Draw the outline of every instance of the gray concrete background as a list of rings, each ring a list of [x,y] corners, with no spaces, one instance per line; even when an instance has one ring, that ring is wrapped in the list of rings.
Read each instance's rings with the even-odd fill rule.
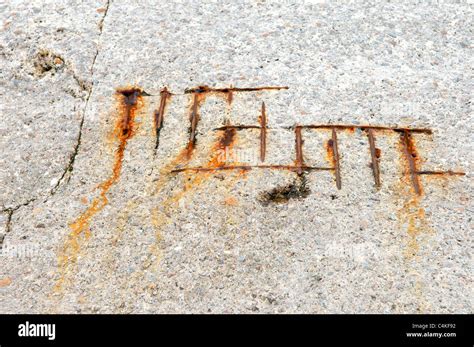
[[[395,3],[314,4],[271,1],[204,3],[111,0],[107,2],[9,1],[0,5],[2,23],[0,39],[1,79],[0,163],[2,248],[0,271],[0,312],[212,312],[417,313],[472,312],[472,115],[474,61],[473,4]],[[257,125],[262,100],[266,105],[269,127],[266,164],[292,165],[295,157],[294,133],[284,128],[298,124],[361,124],[431,128],[434,135],[414,135],[423,170],[455,170],[467,173],[460,177],[422,177],[423,195],[413,194],[397,133],[377,134],[377,145],[381,150],[382,189],[374,189],[367,138],[362,131],[338,131],[343,189],[337,191],[332,172],[312,172],[306,175],[309,196],[279,204],[263,205],[259,200],[263,193],[296,181],[295,172],[264,170],[169,174],[176,165],[200,166],[209,162],[217,134],[213,129],[228,120],[233,124]],[[102,202],[100,184],[110,181],[119,144],[114,128],[121,115],[116,88],[138,86],[150,94],[141,99],[132,136],[126,145],[120,174],[106,193],[107,203],[101,210],[88,214],[93,203]],[[201,85],[216,87],[289,86],[289,90],[235,93],[230,106],[221,95],[208,95],[201,106],[196,149],[190,161],[177,160],[187,143],[191,98],[184,90]],[[303,130],[305,162],[309,165],[329,166],[324,145],[331,135],[327,130]],[[239,130],[233,146],[243,164],[258,158],[258,130]],[[158,152],[154,150],[153,112],[159,107],[159,92],[165,86],[174,94],[168,104]],[[85,228],[75,228],[77,221],[87,221]]]

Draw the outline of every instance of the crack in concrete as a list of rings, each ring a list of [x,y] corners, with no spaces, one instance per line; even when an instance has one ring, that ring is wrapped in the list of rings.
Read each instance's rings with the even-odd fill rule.
[[[75,160],[79,151],[81,143],[83,126],[86,112],[89,102],[91,96],[93,91],[94,83],[93,79],[94,75],[94,68],[99,51],[100,41],[103,31],[103,25],[109,9],[111,1],[109,0],[106,3],[104,14],[98,25],[99,29],[99,35],[97,47],[95,54],[93,58],[90,70],[91,80],[91,85],[88,89],[88,93],[82,114],[81,120],[79,124],[79,128],[78,135],[74,149],[71,155],[68,163],[61,176],[54,187],[51,189],[50,194],[51,196],[55,194],[58,189],[68,173],[72,174],[74,167]],[[66,180],[66,184],[70,182],[71,175],[69,175]]]
[[[36,200],[36,198],[31,198],[25,202],[16,206],[2,209],[1,212],[7,214],[7,218],[5,226],[5,232],[2,236],[0,233],[0,250],[3,245],[6,234],[8,234],[11,230],[12,219],[14,212],[23,207],[28,205]]]
[[[103,31],[103,25],[111,3],[111,0],[107,0],[104,13],[98,25],[99,29],[98,41],[96,51],[92,61],[91,67],[90,69],[91,83],[90,87],[86,86],[84,82],[78,78],[78,77],[73,71],[73,77],[82,89],[88,91],[79,126],[78,136],[72,153],[69,159],[68,163],[59,179],[55,185],[50,191],[48,196],[44,199],[43,203],[47,202],[49,198],[55,194],[66,177],[68,173],[72,173],[77,155],[81,144],[83,124],[84,124],[85,115],[91,95],[93,90],[94,84],[93,78],[94,74],[94,68],[99,51],[100,41]],[[5,228],[5,234],[0,236],[0,249],[4,242],[5,235],[11,231],[11,227],[13,215],[17,210],[37,200],[40,197],[35,197],[29,199],[25,202],[12,207],[5,208],[1,210],[1,213],[7,213],[7,218]],[[69,175],[66,180],[66,184],[70,181],[71,175]]]

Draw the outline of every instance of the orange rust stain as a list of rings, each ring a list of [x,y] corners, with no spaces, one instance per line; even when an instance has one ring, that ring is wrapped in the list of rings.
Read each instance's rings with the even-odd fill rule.
[[[81,247],[82,242],[90,237],[90,225],[92,218],[106,206],[108,202],[107,194],[112,186],[117,182],[120,176],[124,154],[128,140],[133,137],[135,130],[135,117],[138,111],[143,105],[142,90],[138,88],[127,88],[123,89],[118,89],[115,95],[118,103],[119,115],[114,128],[113,133],[115,139],[118,143],[114,157],[114,163],[112,168],[112,172],[108,179],[98,185],[99,192],[99,196],[93,199],[89,207],[75,221],[70,224],[71,231],[64,246],[62,253],[59,257],[60,278],[56,284],[55,290],[59,290],[63,287],[71,265],[75,264]]]
[[[422,195],[423,192],[421,184],[417,173],[418,171],[419,164],[421,164],[421,160],[417,152],[415,142],[413,138],[409,133],[405,131],[402,135],[400,140],[401,146],[401,152],[405,154],[405,163],[407,164],[404,171],[406,176],[411,178],[411,184],[415,193],[418,195]]]
[[[234,128],[229,128],[225,130],[224,129],[223,137],[222,135],[218,142],[215,149],[223,149],[232,145],[234,141],[236,133],[236,129]]]
[[[399,220],[402,225],[402,228],[406,228],[408,237],[407,246],[405,250],[405,255],[409,260],[417,256],[420,249],[420,246],[418,241],[418,237],[423,234],[428,234],[432,232],[428,222],[425,218],[425,210],[420,205],[420,197],[416,195],[411,196],[413,197],[406,199],[402,206],[398,211],[398,216]]]
[[[448,186],[450,181],[451,181],[456,178],[456,176],[442,173],[444,174],[426,175],[422,175],[422,180],[425,184],[429,184],[431,186],[435,185],[437,188],[442,189],[446,189]]]
[[[211,153],[210,158],[206,164],[203,167],[210,169],[222,167],[226,165],[226,153],[230,153],[236,140],[237,133],[236,129],[230,128],[226,128],[211,148]],[[210,171],[198,174],[191,172],[185,172],[185,183],[182,192],[176,195],[173,200],[176,201],[181,199],[183,193],[193,190],[197,186],[201,185],[206,180],[210,177],[213,171]]]
[[[227,101],[229,105],[231,105],[233,100],[233,91],[229,91],[227,94]]]
[[[326,142],[325,146],[326,148],[326,158],[328,162],[332,164],[332,167],[335,168],[336,166],[336,158],[334,154],[333,145],[333,141],[334,140],[330,139]]]
[[[238,206],[238,201],[235,197],[229,196],[225,198],[223,203],[225,204],[223,205],[232,206]]]
[[[466,176],[465,172],[457,171],[435,171],[427,170],[423,170],[418,172],[419,175],[423,175],[426,177],[439,177],[445,179],[449,177],[456,176]]]
[[[171,196],[167,196],[160,204],[152,210],[150,218],[155,230],[155,243],[150,248],[149,256],[145,262],[145,267],[148,268],[152,266],[155,270],[162,256],[161,251],[159,246],[163,238],[160,230],[169,222],[174,209],[177,209],[178,202],[185,196],[193,192],[207,180],[211,177],[213,171],[209,171],[203,173],[183,172],[184,185],[181,190],[178,188]],[[210,158],[205,166],[211,168],[225,165],[225,161],[222,160],[222,151],[233,146],[235,142],[237,133],[235,129],[226,129],[220,137],[216,141],[211,149]],[[171,171],[178,165],[184,165],[189,162],[189,147],[187,146],[177,154],[175,158],[162,167],[160,171],[160,178],[156,181],[155,188],[155,194],[159,194],[166,188],[171,176]],[[153,256],[155,260],[152,260]]]
[[[211,95],[225,98],[229,106],[233,103],[234,93],[239,90],[231,86],[229,88],[215,89],[208,87],[210,86],[202,85],[204,86],[200,86],[188,90],[187,93],[198,94],[203,96],[203,98],[208,97],[206,96]]]
[[[186,156],[188,160],[191,158],[195,148],[196,142],[196,136],[197,128],[200,117],[199,111],[206,98],[207,94],[206,92],[202,92],[198,93],[197,92],[192,94],[191,103],[189,112],[190,116],[189,115],[190,126],[189,131],[190,135],[187,147],[186,148]]]
[[[154,270],[159,263],[162,256],[160,248],[160,245],[163,238],[161,231],[162,227],[168,223],[172,209],[184,194],[184,189],[166,198],[156,207],[150,211],[150,220],[155,229],[155,241],[151,246],[147,258],[144,263],[143,268],[147,269],[153,266]],[[166,196],[166,194],[160,194],[166,187],[171,177],[170,171],[179,165],[183,165],[189,162],[192,152],[194,148],[189,149],[189,144],[180,151],[176,157],[166,164],[160,169],[158,180],[155,181],[154,190],[153,194]]]
[[[423,294],[424,283],[416,270],[412,269],[409,261],[420,259],[420,255],[421,246],[426,243],[426,235],[434,233],[425,217],[425,211],[420,205],[422,197],[414,192],[413,188],[408,189],[409,180],[405,176],[405,181],[400,188],[402,192],[401,200],[400,204],[402,205],[397,212],[398,219],[400,224],[400,230],[406,230],[406,244],[402,254],[407,261],[405,264],[409,268],[407,270],[415,276],[415,285],[413,289],[413,294],[419,305],[418,310],[425,311],[426,301]]]
[[[343,132],[347,132],[352,134],[353,133],[355,132],[355,128],[353,127],[349,127],[345,129],[342,129]]]
[[[226,129],[212,147],[210,158],[205,166],[210,168],[221,166],[225,164],[222,157],[222,151],[232,146],[236,136],[236,129]],[[160,169],[160,177],[156,183],[156,193],[160,193],[165,187],[171,176],[170,172],[179,165],[186,165],[189,161],[194,147],[190,148],[189,144],[180,151],[176,157]],[[185,182],[182,190],[178,191],[168,198],[162,204],[166,210],[168,206],[173,204],[180,200],[185,193],[190,191],[195,187],[199,185],[210,176],[211,171],[203,174],[197,174],[190,172],[185,172],[184,174]],[[159,224],[155,217],[155,225],[159,225]]]
[[[228,128],[223,131],[221,135],[214,145],[212,149],[212,153],[211,157],[208,162],[204,167],[208,168],[221,167],[226,164],[226,159],[225,154],[230,153],[233,147],[236,137],[237,133],[236,129],[232,128]]]
[[[381,149],[379,148],[375,148],[375,150],[376,158],[379,159],[381,158]]]
[[[0,279],[0,287],[4,287],[9,286],[12,282],[11,278],[10,277],[7,277]]]
[[[418,166],[421,163],[421,159],[417,152],[416,145],[412,137],[404,138],[403,134],[399,143],[400,160],[402,171],[402,176],[399,181],[400,182],[396,190],[400,194],[401,200],[397,203],[401,206],[397,212],[401,230],[406,228],[408,239],[405,251],[405,256],[409,259],[416,257],[420,249],[418,241],[418,237],[423,234],[427,234],[432,232],[428,222],[425,218],[425,211],[420,205],[422,198],[422,190],[418,175],[416,174]]]
[[[171,98],[172,94],[170,93],[166,87],[165,87],[161,90],[160,94],[161,98],[160,99],[160,104],[158,110],[155,111],[154,116],[155,139],[155,153],[157,149],[158,149],[160,137],[160,133],[163,126],[165,112],[166,112],[168,102]]]
[[[413,297],[415,297],[418,304],[418,310],[423,310],[426,303],[423,294],[424,285],[420,276],[411,266],[411,261],[419,259],[421,255],[422,247],[426,241],[426,236],[433,233],[425,214],[425,210],[421,205],[423,197],[420,190],[417,192],[413,184],[411,173],[413,168],[420,160],[420,156],[412,157],[417,160],[410,164],[407,158],[407,152],[416,153],[415,144],[412,142],[408,151],[402,140],[398,141],[400,157],[400,166],[402,175],[393,188],[396,199],[396,205],[399,206],[396,212],[400,231],[406,233],[404,238],[405,244],[402,253],[405,259],[405,266],[407,266],[407,271],[415,275],[415,285],[412,292]]]

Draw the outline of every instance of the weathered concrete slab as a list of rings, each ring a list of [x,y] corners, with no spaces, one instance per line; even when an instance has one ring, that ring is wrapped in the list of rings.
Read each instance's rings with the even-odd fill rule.
[[[1,52],[0,57],[2,66],[0,90],[2,97],[2,119],[0,124],[1,138],[1,161],[0,180],[2,189],[0,199],[2,209],[15,209],[36,199],[41,200],[56,190],[58,183],[67,177],[66,169],[73,153],[80,129],[81,120],[85,105],[91,89],[91,67],[97,53],[97,42],[105,3],[98,2],[48,2],[15,1],[4,4],[1,13],[2,19]]]
[[[54,104],[41,104],[27,82],[8,85],[2,123],[2,149],[6,169],[2,173],[4,215],[10,215],[1,260],[2,278],[7,278],[0,297],[2,312],[472,312],[469,247],[472,227],[472,88],[473,84],[472,5],[348,5],[265,3],[192,4],[113,1],[63,9],[78,20],[68,22],[72,28],[58,43],[50,36],[31,38],[31,42],[45,42],[68,63],[53,75],[31,77],[33,84],[58,97]],[[5,28],[1,39],[13,47],[6,52],[24,51],[14,30]],[[26,121],[39,128],[29,139],[19,137]],[[32,18],[40,18],[33,5],[7,10],[32,13]],[[45,17],[45,33],[53,32],[58,24]],[[22,74],[22,66],[9,64],[8,75]],[[15,92],[25,96],[21,108],[13,104]],[[79,97],[69,96],[67,87],[83,88]],[[77,32],[84,33],[80,42],[73,41]],[[45,115],[30,118],[29,110]],[[64,113],[64,123],[53,116]]]

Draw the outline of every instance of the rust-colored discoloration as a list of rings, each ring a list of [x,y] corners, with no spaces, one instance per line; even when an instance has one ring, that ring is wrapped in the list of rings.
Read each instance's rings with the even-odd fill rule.
[[[225,168],[225,160],[222,155],[226,149],[230,150],[233,146],[236,140],[237,134],[236,129],[229,127],[223,127],[223,132],[217,139],[211,149],[210,158],[204,167],[196,168],[180,168],[176,169],[176,166],[186,164],[190,160],[189,151],[189,146],[183,149],[174,160],[173,160],[160,171],[162,176],[166,176],[171,173],[190,171],[210,171],[219,170]],[[244,170],[243,168],[239,168],[239,170]]]
[[[90,205],[75,221],[70,224],[71,231],[66,241],[62,252],[59,258],[60,276],[54,290],[60,290],[65,283],[70,267],[76,263],[82,242],[90,237],[90,225],[92,218],[106,206],[108,202],[107,194],[113,184],[117,182],[120,176],[125,149],[130,138],[134,136],[135,126],[134,120],[137,112],[143,105],[142,90],[138,88],[117,89],[116,96],[118,104],[119,115],[113,132],[117,145],[114,156],[114,163],[112,168],[112,172],[108,179],[98,185],[99,192],[99,196],[93,199]]]
[[[226,125],[216,128],[213,129],[216,130],[216,131],[230,129],[242,130],[249,129],[261,129],[261,126],[253,125]]]
[[[224,130],[212,148],[211,156],[207,163],[205,167],[212,169],[221,167],[225,166],[227,158],[223,154],[232,150],[234,144],[236,140],[237,133],[236,129],[229,128]]]
[[[406,160],[401,161],[402,169],[406,172],[400,179],[398,184],[395,188],[396,196],[398,196],[396,204],[401,207],[398,209],[397,214],[400,225],[400,229],[406,231],[407,240],[404,252],[406,259],[416,259],[419,255],[420,247],[420,243],[423,239],[423,235],[428,235],[434,232],[433,231],[425,215],[425,210],[421,205],[423,196],[417,193],[411,181],[411,176],[408,174],[410,170],[410,166]],[[405,152],[401,154],[405,157]]]
[[[195,93],[193,96],[193,100],[191,108],[190,121],[189,137],[188,146],[188,158],[190,157],[192,152],[194,149],[196,141],[196,130],[199,119],[198,109],[199,107],[200,99],[199,94]]]
[[[224,199],[223,204],[229,206],[238,206],[238,201],[235,197],[231,196],[229,196]]]
[[[99,187],[105,194],[110,188],[110,186],[116,182],[120,175],[124,153],[126,147],[129,139],[134,135],[135,127],[135,117],[138,109],[143,106],[142,90],[138,88],[133,88],[129,89],[119,89],[117,93],[119,105],[119,111],[120,115],[114,130],[115,139],[117,140],[118,144],[115,153],[114,163],[111,177],[100,185]]]
[[[225,155],[226,151],[231,151],[235,143],[237,134],[236,129],[230,128],[226,128],[223,132],[217,139],[217,140],[212,147],[210,157],[208,161],[204,167],[196,168],[195,169],[191,168],[172,169],[167,173],[173,173],[189,171],[199,171],[210,172],[216,170],[225,170],[226,166],[226,160]],[[183,164],[183,160],[180,159],[174,163],[177,164]],[[185,150],[186,156],[186,161],[189,161],[189,157],[187,154],[187,150]],[[239,168],[240,170],[244,170],[244,168]],[[181,154],[178,158],[182,157]]]
[[[178,202],[188,194],[194,191],[206,181],[214,170],[218,170],[225,166],[225,161],[221,161],[220,151],[233,146],[236,140],[236,130],[229,128],[224,130],[224,133],[219,136],[210,151],[210,157],[204,169],[209,173],[197,175],[185,173],[184,182],[184,186],[165,198],[160,205],[151,211],[151,220],[156,230],[156,238],[157,242],[151,246],[149,259],[146,261],[154,266],[159,262],[160,256],[159,244],[162,238],[161,234],[161,230],[169,221],[173,210],[177,208]],[[188,147],[186,147],[172,160],[163,167],[160,171],[160,176],[155,185],[156,189],[155,194],[158,194],[164,190],[171,177],[169,173],[186,171],[186,169],[172,169],[179,165],[183,165],[189,162]],[[149,260],[153,255],[157,260],[153,261]]]
[[[230,88],[213,88],[206,86],[200,86],[196,88],[185,89],[185,93],[222,93],[245,92],[252,92],[270,90],[286,90],[290,88],[286,86],[266,86],[262,87],[244,88],[228,87]]]
[[[227,94],[227,102],[229,106],[232,104],[233,100],[233,95],[234,93],[231,89]]]
[[[224,165],[217,167],[193,167],[183,168],[171,170],[171,173],[176,173],[190,171],[205,172],[212,171],[229,170],[233,170],[248,171],[254,169],[263,169],[286,170],[295,172],[304,171],[333,171],[333,168],[323,167],[306,166],[276,165],[231,165],[229,166]]]
[[[327,151],[329,159],[332,163],[335,176],[336,183],[337,189],[341,189],[342,183],[341,185],[340,163],[338,148],[338,143],[336,130],[333,127],[332,132],[332,136],[330,140],[328,140],[327,145]]]
[[[227,147],[229,147],[233,144],[236,134],[236,129],[232,128],[226,128],[223,132],[222,136],[219,139],[217,143],[214,147],[215,150],[224,149]]]
[[[302,147],[303,143],[301,129],[303,129],[299,126],[295,126],[295,148],[296,156],[295,165],[298,169],[297,172],[300,176],[303,172],[302,167],[304,166],[303,151]]]
[[[415,195],[405,201],[402,208],[398,212],[400,220],[404,223],[408,236],[407,247],[405,250],[405,256],[409,259],[417,256],[420,249],[418,237],[423,234],[428,234],[432,232],[428,222],[425,218],[425,211],[420,205],[420,195]]]
[[[266,149],[266,142],[267,122],[266,111],[264,102],[262,102],[261,110],[260,123],[261,128],[260,131],[260,161],[263,162],[265,161]]]
[[[422,190],[421,186],[417,172],[418,172],[417,166],[419,159],[416,149],[414,141],[409,131],[405,131],[401,133],[401,143],[408,165],[408,169],[411,180],[412,185],[414,190],[417,195],[422,195]]]
[[[400,132],[400,153],[402,157],[401,163],[403,174],[400,180],[400,185],[394,189],[400,197],[396,204],[402,206],[397,212],[399,220],[401,224],[400,228],[406,230],[408,239],[405,253],[406,259],[411,259],[417,256],[420,250],[419,237],[423,234],[427,234],[432,232],[428,222],[425,218],[425,213],[424,209],[421,205],[422,197],[422,189],[417,172],[420,162],[420,158],[417,153],[416,146],[412,134],[408,131]]]
[[[362,130],[366,130],[371,129],[375,131],[387,131],[404,132],[408,131],[412,133],[421,133],[431,135],[433,130],[425,128],[416,128],[394,127],[381,126],[365,125],[358,125],[336,124],[317,124],[311,125],[301,125],[302,128],[315,129],[333,129],[354,131],[356,129]]]
[[[431,171],[418,169],[421,164],[421,159],[417,152],[411,129],[406,129],[400,132],[400,152],[403,157],[401,161],[403,174],[400,180],[401,185],[394,190],[399,197],[397,204],[402,206],[398,211],[398,218],[401,224],[400,228],[406,230],[407,234],[407,246],[405,252],[406,259],[416,259],[420,253],[420,242],[424,240],[423,235],[434,233],[425,215],[425,209],[421,206],[423,190],[421,185],[419,175],[425,175],[428,177],[435,177],[462,176],[464,172],[446,171]],[[419,133],[430,134],[426,132],[417,132]],[[380,155],[376,153],[377,158]]]
[[[317,124],[313,125],[309,124],[311,125],[299,125],[303,128],[308,129],[322,129],[331,130],[336,129],[340,131],[344,131],[354,132],[356,128],[357,129],[365,129],[354,125],[349,125],[341,124],[343,125],[335,124]]]
[[[185,90],[185,94],[193,94],[194,96],[198,95],[203,97],[201,99],[210,94],[215,95],[225,95],[226,99],[229,106],[233,103],[234,93],[239,92],[255,92],[269,90],[278,90],[289,89],[285,86],[269,86],[249,88],[239,88],[231,86],[227,88],[212,88],[208,86],[202,85],[204,86],[199,86],[194,88],[190,88]]]
[[[207,93],[203,92],[197,92],[197,91],[193,93],[189,120],[190,118],[189,137],[187,148],[186,151],[187,159],[190,159],[195,148],[196,142],[197,127],[200,117],[199,110],[206,98]]]
[[[170,220],[170,216],[177,207],[178,202],[188,194],[195,191],[201,184],[207,180],[210,175],[193,175],[185,173],[183,188],[178,187],[171,195],[163,194],[164,198],[159,205],[151,211],[150,219],[156,231],[155,234],[156,242],[150,247],[150,251],[144,266],[147,269],[151,267],[156,268],[161,258],[161,251],[159,246],[162,239],[161,230]],[[159,178],[154,181],[154,190],[153,195],[161,195],[160,193],[167,188],[172,176],[170,174],[176,171],[185,171],[185,169],[174,169],[178,166],[186,165],[189,161],[194,147],[191,142],[179,152],[176,157],[164,165],[160,170]],[[206,167],[211,167],[215,166],[222,167],[225,163],[220,161],[219,153],[217,151],[227,147],[231,147],[235,141],[236,135],[236,131],[228,128],[215,142],[211,149],[210,158]],[[200,96],[196,103],[201,103],[204,99]],[[209,172],[216,170],[216,169],[207,168]]]
[[[311,191],[307,185],[307,181],[304,175],[298,175],[295,181],[290,184],[286,186],[281,187],[277,187],[267,192],[262,192],[259,197],[258,200],[262,205],[267,206],[272,203],[280,204],[288,202],[291,199],[298,199],[305,198],[309,195]]]
[[[10,277],[7,277],[0,279],[0,288],[3,287],[9,286],[12,282],[11,278]]]
[[[377,189],[380,189],[381,184],[380,177],[379,161],[380,155],[380,149],[376,148],[375,142],[375,138],[373,129],[367,129],[367,132],[369,143],[371,158],[371,166],[374,178],[375,184]]]
[[[463,172],[458,172],[449,170],[447,171],[432,171],[426,170],[424,171],[417,171],[416,174],[419,175],[426,175],[445,176],[463,176],[466,174]]]
[[[169,99],[170,99],[172,94],[170,93],[166,87],[160,92],[160,102],[159,109],[155,111],[154,117],[155,137],[155,151],[158,149],[159,145],[159,139],[161,130],[163,126],[164,115],[166,108],[167,103]]]
[[[189,191],[186,186],[182,189],[168,197],[165,197],[161,203],[150,212],[150,216],[151,222],[155,229],[155,242],[150,247],[149,254],[145,262],[144,268],[156,267],[159,263],[161,256],[160,244],[162,240],[162,236],[161,231],[162,227],[168,223],[169,219],[168,215],[170,215],[172,210],[184,194]],[[166,164],[160,169],[159,178],[153,181],[154,183],[154,190],[153,195],[159,195],[166,188],[170,178],[170,171],[177,166],[186,164],[190,158],[188,145],[179,152],[176,157]]]

